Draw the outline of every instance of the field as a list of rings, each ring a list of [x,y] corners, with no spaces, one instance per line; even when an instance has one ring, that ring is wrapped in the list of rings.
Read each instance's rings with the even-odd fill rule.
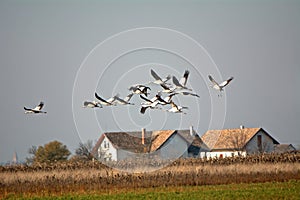
[[[135,190],[131,190],[112,193],[98,194],[100,193],[81,194],[70,194],[43,196],[35,196],[27,197],[24,195],[9,195],[5,198],[34,199],[109,199],[117,199],[121,200],[130,199],[176,199],[180,200],[191,199],[257,199],[287,199],[291,200],[295,199],[299,199],[300,181],[290,181],[286,182],[277,182],[242,184],[217,185],[209,186],[185,186],[179,187],[157,188],[143,188]]]
[[[90,199],[103,197],[105,199],[125,199],[140,198],[169,199],[204,198],[218,199],[223,198],[230,199],[235,198],[252,199],[258,197],[259,194],[261,198],[273,198],[297,199],[300,192],[300,153],[280,155],[262,155],[254,157],[242,158],[204,159],[182,159],[177,161],[166,167],[156,171],[148,172],[130,173],[109,168],[98,162],[72,163],[41,164],[32,166],[10,166],[0,167],[0,198],[9,198],[50,197],[72,198],[79,197],[85,199]],[[130,167],[140,169],[136,162],[129,162]],[[127,167],[125,163],[115,163],[122,166]]]

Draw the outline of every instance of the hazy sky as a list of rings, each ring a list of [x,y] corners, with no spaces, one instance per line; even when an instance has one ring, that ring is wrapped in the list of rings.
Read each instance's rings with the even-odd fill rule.
[[[282,1],[130,1],[35,1],[21,1],[1,0],[0,5],[0,87],[1,91],[0,138],[0,163],[12,160],[13,151],[17,152],[20,160],[26,159],[28,147],[43,145],[56,139],[66,144],[73,153],[80,140],[97,139],[103,131],[115,131],[138,130],[145,126],[147,130],[164,129],[186,129],[192,124],[201,136],[207,129],[236,128],[242,124],[247,127],[262,127],[281,143],[299,144],[300,95],[298,87],[300,83],[300,1]],[[118,92],[122,98],[127,95],[129,85],[137,83],[145,83],[151,80],[150,71],[151,67],[162,76],[170,74],[180,77],[186,68],[191,71],[188,83],[202,98],[180,97],[174,100],[184,106],[189,106],[188,115],[173,114],[160,111],[151,111],[143,115],[139,114],[139,105],[89,110],[81,108],[83,100],[93,100],[95,91],[107,98]],[[210,89],[207,74],[212,74],[218,81],[234,76],[223,97],[218,99],[217,93]],[[41,100],[45,102],[44,109],[48,115],[24,115],[23,106],[35,107]],[[139,96],[135,96],[133,102],[140,104]],[[151,86],[154,93],[159,87]]]

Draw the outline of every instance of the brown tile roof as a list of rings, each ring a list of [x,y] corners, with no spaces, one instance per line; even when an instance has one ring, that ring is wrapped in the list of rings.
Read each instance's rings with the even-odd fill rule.
[[[261,130],[261,128],[246,128],[240,129],[242,128],[238,128],[236,129],[232,129],[214,130],[210,130],[208,131],[201,137],[204,143],[211,149],[235,149],[244,147],[255,134]]]
[[[153,131],[152,134],[152,139],[150,151],[151,152],[155,151],[161,147],[167,140],[175,131],[176,130],[162,130],[160,131]]]
[[[92,153],[95,154],[100,145],[105,137],[109,140],[116,149],[122,149],[137,153],[145,152],[145,151],[149,152],[153,152],[159,149],[174,133],[178,133],[187,143],[192,145],[196,147],[202,148],[204,147],[208,149],[201,139],[197,134],[196,137],[191,136],[189,130],[182,130],[178,131],[174,130],[161,130],[159,131],[146,131],[145,136],[145,143],[146,144],[142,145],[141,132],[110,132],[102,134],[98,141],[93,149]]]

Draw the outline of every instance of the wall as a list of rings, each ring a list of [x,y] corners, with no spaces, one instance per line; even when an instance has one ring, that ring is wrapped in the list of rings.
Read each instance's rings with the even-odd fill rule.
[[[111,142],[106,138],[108,137],[104,137],[104,138],[98,149],[98,156],[100,156],[100,152],[101,150],[104,154],[105,155],[101,158],[99,159],[104,159],[104,160],[106,159],[115,160],[116,162],[117,158],[117,151],[113,146]]]
[[[246,149],[247,153],[252,154],[256,153],[260,153],[259,150],[257,143],[257,136],[260,135],[262,136],[262,152],[268,152],[266,153],[273,152],[274,150],[274,144],[272,138],[267,135],[264,131],[260,130],[248,143],[246,147]]]
[[[205,157],[210,158],[229,157],[243,155],[241,156],[246,156],[246,152],[238,151],[240,152],[236,151],[217,151],[215,152],[201,152],[199,156],[199,157],[203,158]]]
[[[182,137],[177,134],[173,134],[163,145],[163,146],[159,148],[161,158],[164,159],[172,159],[181,157],[185,158],[188,157],[188,147],[186,142]]]

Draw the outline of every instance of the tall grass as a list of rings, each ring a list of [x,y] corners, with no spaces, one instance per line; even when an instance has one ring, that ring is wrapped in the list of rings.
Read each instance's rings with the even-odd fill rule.
[[[60,195],[72,193],[78,194],[95,193],[112,193],[145,188],[172,187],[189,186],[212,185],[239,183],[244,183],[267,182],[273,181],[280,182],[293,179],[300,180],[300,163],[299,154],[292,156],[288,155],[291,159],[282,158],[280,162],[276,156],[276,161],[272,161],[266,154],[264,158],[259,157],[248,160],[244,158],[218,159],[180,159],[166,167],[156,171],[148,172],[130,173],[106,167],[100,163],[96,162],[76,163],[60,163],[49,165],[25,166],[8,166],[0,168],[0,197],[5,197],[11,194],[19,195],[21,194],[29,196],[37,195],[42,196]],[[139,169],[140,165],[135,165],[136,169]],[[131,161],[130,165],[135,164]]]

